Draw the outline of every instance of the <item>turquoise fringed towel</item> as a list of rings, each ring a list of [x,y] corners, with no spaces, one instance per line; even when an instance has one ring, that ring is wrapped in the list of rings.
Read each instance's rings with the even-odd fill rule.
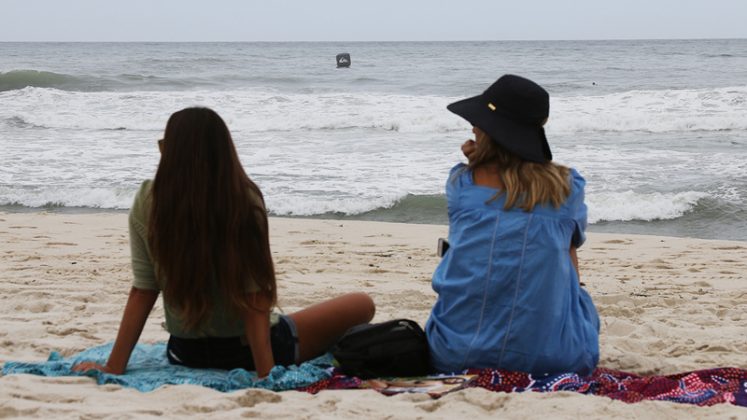
[[[324,379],[331,377],[332,357],[328,354],[300,365],[287,367],[275,366],[268,377],[258,380],[255,373],[241,369],[235,369],[230,371],[211,369],[195,369],[170,364],[166,357],[166,343],[146,344],[137,344],[130,359],[127,370],[124,375],[115,375],[94,371],[82,373],[72,371],[72,366],[83,361],[94,361],[104,365],[110,353],[113,343],[91,348],[64,359],[58,352],[52,352],[48,360],[40,363],[6,362],[3,367],[3,375],[16,374],[31,374],[45,376],[89,376],[95,378],[98,384],[116,384],[137,389],[144,392],[151,391],[163,385],[187,384],[204,386],[220,391],[226,392],[249,388],[261,388],[276,391],[291,390],[307,386]]]

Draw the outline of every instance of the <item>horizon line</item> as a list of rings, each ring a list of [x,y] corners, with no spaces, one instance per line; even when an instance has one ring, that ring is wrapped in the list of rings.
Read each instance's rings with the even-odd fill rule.
[[[480,42],[571,42],[588,41],[592,42],[619,41],[704,41],[727,40],[745,40],[747,37],[706,37],[702,38],[578,38],[556,39],[479,39],[453,40],[250,40],[211,40],[207,41],[189,40],[110,40],[103,41],[83,40],[2,40],[0,44],[15,43],[405,43],[437,43],[452,42],[457,43]]]

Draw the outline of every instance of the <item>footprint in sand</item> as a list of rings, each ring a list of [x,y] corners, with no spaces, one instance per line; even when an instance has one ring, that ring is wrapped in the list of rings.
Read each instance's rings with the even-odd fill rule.
[[[47,327],[46,332],[53,335],[62,336],[66,336],[77,333],[83,333],[87,334],[87,331],[83,329],[75,328],[66,328],[62,329],[56,328],[48,328]]]
[[[637,326],[628,322],[621,320],[612,318],[614,319],[605,327],[604,332],[609,336],[613,336],[617,337],[624,336],[628,336],[632,333],[637,330]]]
[[[253,407],[258,404],[263,403],[280,403],[283,399],[280,394],[263,390],[249,390],[244,393],[233,400],[242,407]]]
[[[26,308],[29,312],[34,313],[45,313],[50,311],[53,307],[53,305],[46,303],[41,302],[37,302],[35,303],[29,304]]]

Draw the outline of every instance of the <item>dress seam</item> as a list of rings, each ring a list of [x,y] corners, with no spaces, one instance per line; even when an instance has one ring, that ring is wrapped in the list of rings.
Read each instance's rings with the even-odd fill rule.
[[[484,319],[485,309],[487,301],[488,287],[491,278],[497,232],[501,214],[499,211],[496,216],[490,249],[488,269],[484,283],[484,288],[482,300],[482,304],[479,318],[477,328],[469,345],[465,354],[465,357],[461,365],[460,370],[464,369],[473,347],[474,343],[479,336]]]
[[[512,301],[511,310],[502,347],[501,348],[497,367],[501,367],[503,358],[506,351],[507,343],[511,333],[511,329],[517,302],[519,288],[522,276],[524,259],[526,250],[528,233],[534,214],[530,214],[525,228],[519,265],[513,300]]]

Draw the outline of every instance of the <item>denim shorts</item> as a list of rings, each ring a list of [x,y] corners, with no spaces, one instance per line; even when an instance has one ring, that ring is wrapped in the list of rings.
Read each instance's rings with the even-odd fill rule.
[[[194,338],[181,338],[171,335],[167,347],[167,355],[170,363],[196,368],[209,368],[230,370],[237,368],[242,368],[248,370],[255,370],[252,354],[250,348],[243,337],[216,337]],[[279,322],[270,329],[271,344],[275,365],[287,366],[297,364],[299,359],[298,338],[294,321],[286,315],[280,315]]]

